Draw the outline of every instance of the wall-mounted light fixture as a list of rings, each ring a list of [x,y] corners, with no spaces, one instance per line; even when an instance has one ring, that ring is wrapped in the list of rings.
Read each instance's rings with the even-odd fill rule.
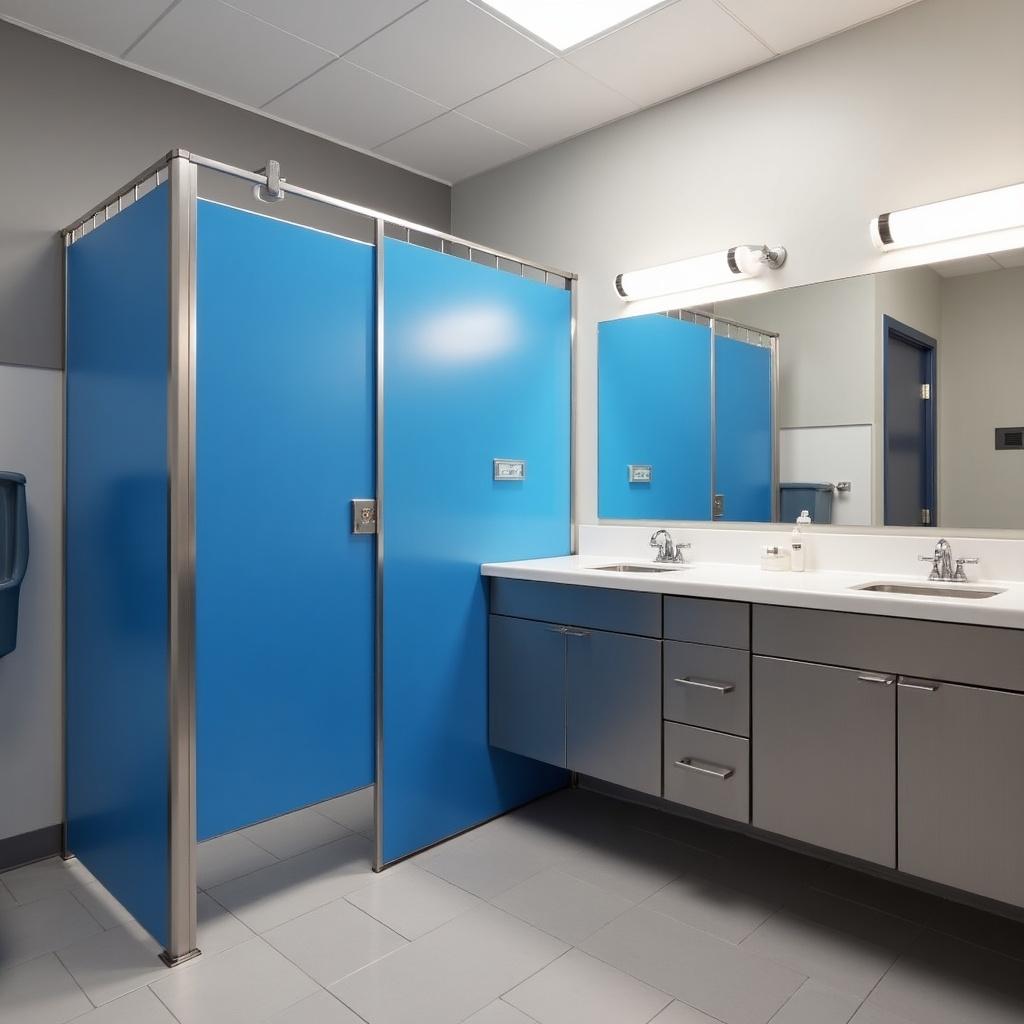
[[[617,293],[625,300],[643,299],[682,292],[757,276],[766,268],[777,269],[785,263],[787,253],[783,246],[741,245],[720,252],[620,274],[614,279]]]
[[[874,246],[883,250],[923,245],[976,236],[1024,226],[1024,182],[1004,187],[898,211],[880,214],[871,221],[870,232]]]

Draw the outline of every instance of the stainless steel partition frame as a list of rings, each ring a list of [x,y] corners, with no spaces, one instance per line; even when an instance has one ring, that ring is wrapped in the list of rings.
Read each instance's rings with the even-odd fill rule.
[[[170,254],[170,312],[168,389],[169,557],[169,690],[168,699],[170,730],[169,855],[169,945],[160,956],[169,967],[196,956],[197,903],[196,880],[197,838],[196,828],[195,705],[195,510],[196,270],[197,169],[188,159],[176,155],[169,162],[169,189],[171,209]]]
[[[160,958],[170,967],[199,955],[196,946],[195,598],[195,424],[197,168],[202,167],[255,184],[267,184],[265,175],[175,148],[62,230],[65,247],[121,210],[125,197],[138,198],[140,188],[152,178],[169,181],[171,211],[168,464],[169,482],[169,628],[170,790],[169,794],[170,940]],[[523,266],[560,278],[571,294],[571,383],[570,524],[571,550],[576,551],[576,409],[577,275],[461,238],[445,232],[281,181],[282,191],[373,220],[376,251],[375,295],[376,495],[377,500],[375,682],[376,743],[375,834],[374,870],[381,870],[383,788],[381,784],[383,678],[381,625],[383,598],[383,464],[380,456],[383,427],[383,242],[387,226],[395,226],[440,240],[442,251],[452,245]]]

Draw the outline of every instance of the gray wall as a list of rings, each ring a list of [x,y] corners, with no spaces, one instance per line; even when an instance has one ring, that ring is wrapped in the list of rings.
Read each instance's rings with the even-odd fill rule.
[[[60,314],[60,254],[54,234],[170,149],[180,147],[255,170],[271,156],[281,160],[285,176],[296,183],[437,228],[448,229],[450,222],[450,190],[447,186],[252,113],[0,22],[0,167],[4,197],[0,205],[0,362],[56,368],[62,365]]]
[[[185,148],[246,167],[259,168],[269,156],[281,159],[286,176],[296,183],[442,229],[449,228],[450,188],[367,156],[0,22],[0,329],[0,468],[26,473],[32,550],[22,598],[18,648],[0,663],[0,840],[55,824],[62,817],[61,584],[61,371],[61,252],[56,232],[172,148]],[[323,207],[290,197],[285,204],[260,209],[329,229],[346,227],[342,219]],[[230,179],[206,174],[200,183],[205,195],[247,206],[252,194]]]
[[[596,322],[624,314],[613,287],[615,273],[714,251],[742,242],[782,243],[790,249],[788,265],[755,286],[773,289],[879,271],[930,259],[924,250],[879,256],[870,243],[867,224],[876,213],[1019,181],[1024,163],[1024,65],[1019,52],[1024,29],[1024,5],[1017,0],[925,0],[892,15],[457,185],[452,199],[455,233],[580,272],[579,421],[579,511],[581,522],[596,522]],[[673,303],[690,305],[736,297],[737,293],[693,294]]]

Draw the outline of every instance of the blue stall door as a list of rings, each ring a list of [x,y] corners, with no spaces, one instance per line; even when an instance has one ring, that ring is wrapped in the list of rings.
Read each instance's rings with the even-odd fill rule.
[[[599,517],[616,518],[707,520],[711,518],[711,407],[710,328],[654,314],[603,322],[599,326]],[[629,465],[651,466],[651,482],[629,482]]]
[[[773,514],[773,436],[771,352],[769,348],[718,336],[715,340],[716,418],[716,465],[715,490],[724,497],[724,514],[717,518],[723,521],[748,522],[771,522]]]
[[[566,554],[570,546],[570,301],[569,292],[388,238],[385,243],[384,458],[383,762],[382,766],[383,860],[391,862],[564,784],[565,772],[488,746],[487,601],[481,562]],[[492,459],[526,460],[525,482],[494,482]]]
[[[66,563],[66,702],[68,843],[72,852],[161,944],[168,946],[169,872],[168,847],[169,784],[168,713],[168,517],[167,410],[169,331],[169,251],[170,209],[167,184],[160,186],[67,249],[68,289]]]
[[[350,500],[373,495],[374,455],[373,423],[374,249],[350,240],[204,201],[199,204],[197,270],[197,793],[199,838],[205,839],[371,783],[374,776],[373,735],[374,537],[350,534]]]

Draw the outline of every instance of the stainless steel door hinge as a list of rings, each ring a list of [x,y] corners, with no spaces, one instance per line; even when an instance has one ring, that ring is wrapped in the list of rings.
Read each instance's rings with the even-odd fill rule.
[[[924,400],[931,400],[931,387],[930,383],[925,383],[921,385],[921,398]]]
[[[713,494],[713,505],[712,512],[713,518],[717,518],[722,517],[725,513],[725,494]]]
[[[352,534],[377,534],[377,504],[375,499],[352,499]]]
[[[921,525],[931,525],[931,510],[928,508],[922,508],[920,511],[920,521]]]

